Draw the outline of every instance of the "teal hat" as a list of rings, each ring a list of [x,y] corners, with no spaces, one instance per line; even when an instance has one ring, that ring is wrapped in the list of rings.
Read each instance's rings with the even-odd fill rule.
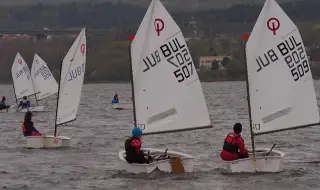
[[[137,137],[143,134],[143,132],[140,128],[136,127],[134,127],[132,131],[132,137]]]

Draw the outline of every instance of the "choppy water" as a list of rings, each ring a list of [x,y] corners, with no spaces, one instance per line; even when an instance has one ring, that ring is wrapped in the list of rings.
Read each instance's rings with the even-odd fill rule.
[[[202,83],[211,118],[214,128],[206,130],[148,136],[144,137],[144,147],[166,148],[184,152],[195,156],[196,162],[194,174],[174,175],[158,172],[147,175],[132,175],[118,169],[121,165],[118,156],[118,151],[122,149],[126,137],[130,135],[133,117],[131,111],[116,111],[112,110],[109,103],[114,93],[118,92],[121,101],[129,101],[131,97],[130,84],[85,84],[80,108],[77,120],[71,124],[59,127],[58,131],[63,135],[73,138],[72,147],[68,149],[52,150],[29,150],[24,148],[24,141],[20,130],[23,113],[0,114],[0,188],[7,189],[58,190],[80,189],[84,190],[97,189],[136,189],[143,190],[160,189],[185,190],[189,189],[254,190],[283,190],[320,189],[320,127],[314,127],[260,136],[256,138],[257,147],[271,147],[274,143],[278,143],[276,148],[286,153],[284,161],[284,171],[277,174],[243,174],[231,175],[226,173],[220,160],[219,155],[223,139],[230,130],[235,122],[242,122],[244,126],[248,126],[248,119],[245,86],[245,82],[225,82],[221,83]],[[53,134],[53,128],[55,112],[34,114],[34,121],[38,130]],[[0,94],[8,97],[8,103],[14,102],[14,98],[11,85],[0,85]],[[249,128],[245,127],[243,133],[247,146],[250,146]],[[318,99],[320,95],[320,80],[316,84]],[[48,103],[54,109],[56,101],[52,100]]]

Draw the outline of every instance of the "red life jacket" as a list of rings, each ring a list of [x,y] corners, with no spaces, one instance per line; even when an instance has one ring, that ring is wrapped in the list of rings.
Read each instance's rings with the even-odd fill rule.
[[[227,151],[228,152],[234,153],[238,153],[239,149],[239,147],[235,144],[234,144],[236,139],[239,138],[241,138],[241,136],[237,134],[232,132],[233,133],[229,133],[225,139],[224,142],[223,150]]]
[[[25,126],[25,121],[23,119],[21,128],[23,133],[27,133],[27,130]]]

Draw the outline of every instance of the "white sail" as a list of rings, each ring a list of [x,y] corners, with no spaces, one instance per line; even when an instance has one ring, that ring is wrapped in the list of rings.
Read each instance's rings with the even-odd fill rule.
[[[60,87],[58,103],[56,123],[57,125],[61,124],[75,120],[78,110],[80,102],[81,97],[85,71],[86,61],[86,42],[85,29],[83,29],[68,52],[63,61],[61,71]]]
[[[25,61],[19,53],[17,53],[11,70],[15,93],[17,99],[23,98],[25,96],[29,96],[35,94],[35,92],[33,84],[28,66]]]
[[[36,53],[34,56],[33,64],[32,65],[31,74],[36,91],[38,91],[37,95],[36,95],[38,100],[40,100],[48,97],[58,92],[58,85],[51,72],[44,60],[40,58]]]
[[[210,120],[206,104],[199,79],[188,48],[183,35],[180,29],[160,1],[153,0],[150,5],[133,41],[131,47],[132,64],[137,122],[138,127],[142,128],[145,134],[189,130],[199,128],[211,127]]]
[[[248,71],[253,129],[255,134],[265,133],[293,128],[300,126],[312,124],[319,122],[319,115],[316,97],[313,80],[309,63],[305,48],[301,36],[297,27],[274,0],[267,0],[254,27],[251,35],[246,45],[246,51]]]

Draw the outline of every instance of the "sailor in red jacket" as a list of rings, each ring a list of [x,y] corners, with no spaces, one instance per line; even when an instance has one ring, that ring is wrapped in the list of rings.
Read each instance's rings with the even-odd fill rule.
[[[132,137],[126,140],[125,143],[126,157],[126,161],[129,163],[136,163],[143,164],[148,163],[151,161],[151,157],[146,155],[145,154],[141,149],[142,143],[141,139],[142,137],[143,132],[140,128],[136,127],[134,127],[132,131]]]
[[[245,147],[244,141],[241,136],[240,134],[242,130],[242,126],[240,123],[236,123],[233,128],[234,132],[228,134],[224,141],[223,149],[220,154],[221,159],[227,161],[231,161],[244,158],[248,158],[248,153]]]

